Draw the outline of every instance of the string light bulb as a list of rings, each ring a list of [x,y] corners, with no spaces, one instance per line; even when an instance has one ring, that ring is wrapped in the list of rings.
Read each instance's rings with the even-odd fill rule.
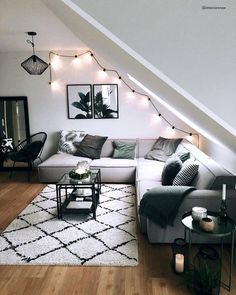
[[[173,131],[175,128],[175,126],[172,126]]]

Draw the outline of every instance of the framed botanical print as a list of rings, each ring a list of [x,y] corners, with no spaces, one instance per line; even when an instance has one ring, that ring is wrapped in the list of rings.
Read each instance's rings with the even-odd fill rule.
[[[68,114],[68,118],[71,119],[91,119],[92,117],[92,89],[91,84],[71,84],[67,85],[67,96]]]
[[[94,84],[93,87],[93,103],[94,117],[95,119],[112,118],[116,119],[119,118],[118,97],[118,84]]]

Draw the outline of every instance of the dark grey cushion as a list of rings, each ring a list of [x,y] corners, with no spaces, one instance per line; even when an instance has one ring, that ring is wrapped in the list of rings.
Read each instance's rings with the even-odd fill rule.
[[[156,142],[152,148],[153,149],[149,152],[147,154],[145,157],[146,159],[157,160],[164,162],[174,153],[176,149],[180,142],[181,142],[182,138],[172,139],[168,139],[161,137],[159,137]]]
[[[172,185],[174,179],[178,172],[181,170],[182,166],[182,162],[178,156],[176,154],[175,156],[171,156],[166,162],[162,172],[162,185]]]
[[[107,139],[109,137],[95,136],[94,136],[87,134],[82,141],[78,144],[77,149],[74,155],[76,156],[85,157],[93,159],[99,159],[101,154],[101,152],[103,145]]]
[[[198,172],[199,166],[197,163],[186,161],[189,163],[186,163],[178,173],[174,179],[173,181],[173,185],[176,186],[186,186],[190,185],[192,181]]]
[[[113,141],[113,143],[114,149],[112,158],[123,159],[134,159],[135,157],[135,149],[136,143],[120,141]]]

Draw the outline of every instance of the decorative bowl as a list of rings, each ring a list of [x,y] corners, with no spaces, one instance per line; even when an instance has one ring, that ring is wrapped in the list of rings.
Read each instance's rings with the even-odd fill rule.
[[[91,171],[87,170],[86,172],[79,174],[81,173],[76,173],[76,171],[77,170],[73,169],[69,172],[69,177],[75,180],[79,180],[88,181],[90,179]]]
[[[214,230],[215,224],[213,220],[212,219],[208,217],[205,217],[201,219],[199,224],[201,228],[202,229],[207,232],[210,232]]]

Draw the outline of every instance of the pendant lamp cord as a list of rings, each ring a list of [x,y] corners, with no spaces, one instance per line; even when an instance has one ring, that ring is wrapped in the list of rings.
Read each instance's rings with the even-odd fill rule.
[[[35,55],[34,42],[33,36],[30,37],[32,37],[32,41],[28,40],[26,40],[26,42],[32,45],[33,53],[33,55]]]

